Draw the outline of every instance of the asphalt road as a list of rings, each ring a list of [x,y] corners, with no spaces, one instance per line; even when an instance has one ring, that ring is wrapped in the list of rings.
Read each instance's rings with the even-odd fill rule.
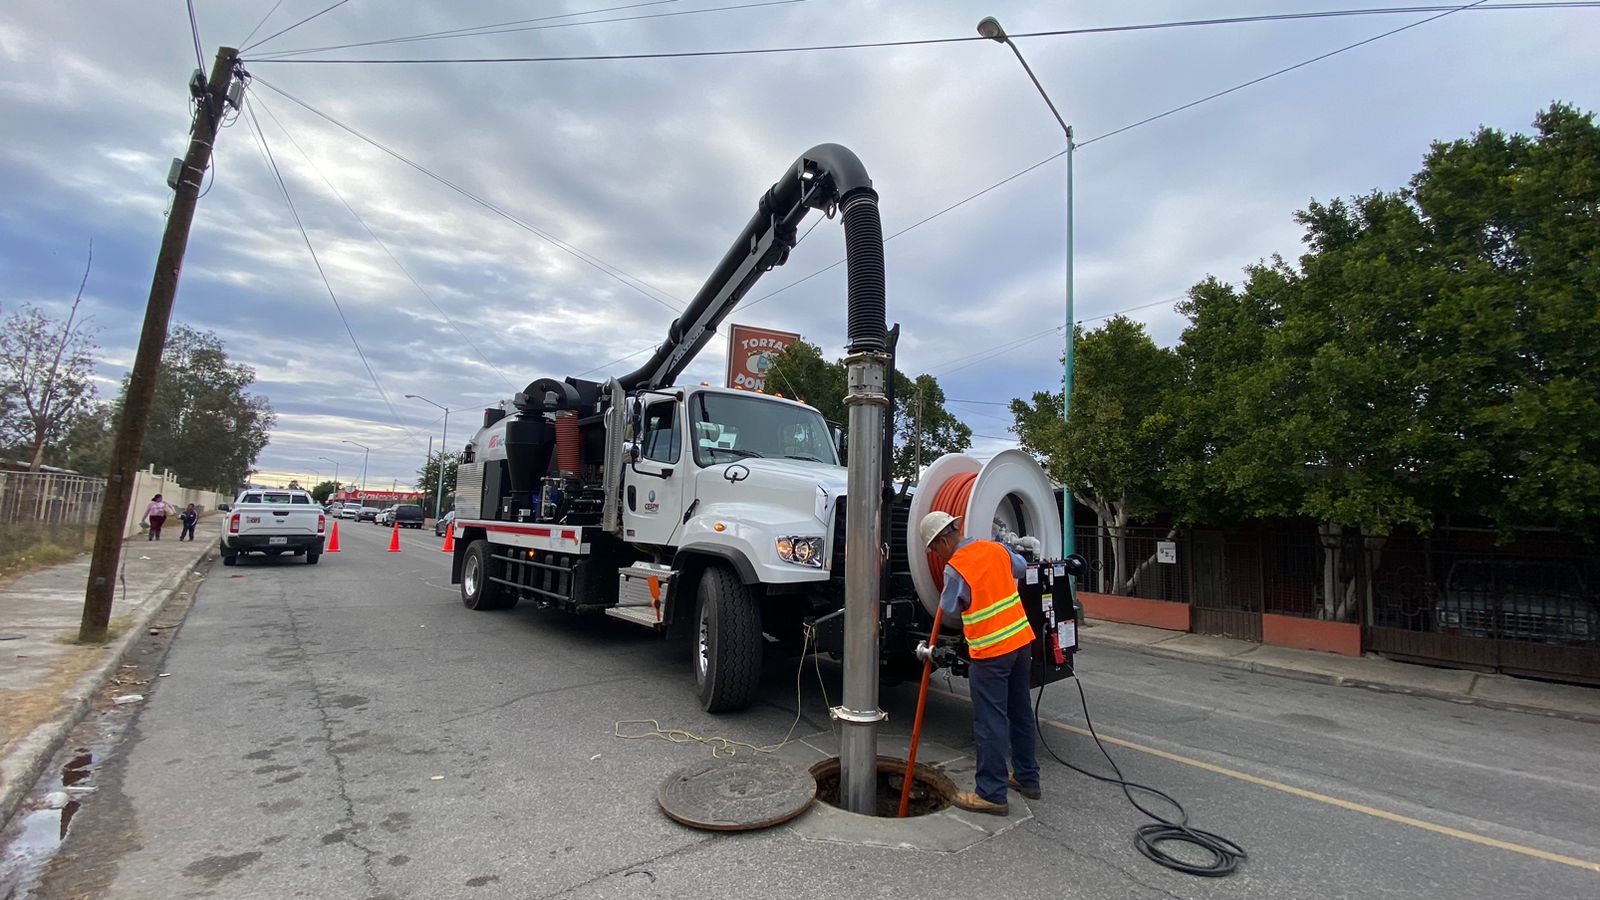
[[[1175,874],[1147,862],[1130,843],[1140,819],[1118,791],[1045,760],[1045,799],[1031,804],[1035,818],[958,854],[939,854],[808,840],[787,828],[734,836],[693,831],[667,820],[653,804],[665,773],[709,754],[705,746],[614,738],[617,720],[655,719],[665,726],[764,744],[779,740],[795,719],[795,671],[772,666],[759,707],[741,716],[707,717],[695,704],[687,646],[668,644],[630,625],[520,607],[500,614],[464,610],[432,531],[404,532],[402,554],[386,554],[388,529],[345,525],[342,552],[313,567],[288,559],[212,568],[166,661],[162,678],[118,749],[95,774],[93,794],[33,895],[41,897],[936,897],[1600,897],[1600,726],[1417,698],[1299,682],[1097,647],[1090,628],[1078,665],[1096,725],[1130,778],[1165,788],[1184,802],[1197,825],[1234,838],[1251,853],[1238,875],[1212,880]],[[1049,688],[1042,706],[1047,739],[1067,759],[1103,770],[1069,681]],[[924,732],[930,741],[971,749],[964,680],[940,681]],[[829,731],[815,672],[806,672],[798,735]],[[889,733],[908,732],[916,691],[909,684],[885,690]],[[823,664],[824,683],[837,701],[839,667]]]

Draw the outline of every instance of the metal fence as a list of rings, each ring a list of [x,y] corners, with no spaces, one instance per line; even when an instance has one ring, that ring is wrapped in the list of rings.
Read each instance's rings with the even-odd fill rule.
[[[1556,534],[1525,535],[1508,543],[1484,529],[1439,529],[1427,534],[1363,535],[1353,530],[1322,532],[1310,521],[1258,522],[1242,530],[1129,528],[1122,533],[1121,578],[1117,572],[1116,534],[1104,527],[1077,529],[1076,548],[1091,567],[1083,587],[1095,592],[1189,603],[1194,632],[1260,641],[1263,613],[1362,625],[1364,649],[1396,657],[1566,679],[1600,682],[1600,547]]]
[[[0,553],[14,552],[45,543],[83,546],[91,535],[99,514],[106,484],[106,479],[73,474],[10,472],[0,472]]]

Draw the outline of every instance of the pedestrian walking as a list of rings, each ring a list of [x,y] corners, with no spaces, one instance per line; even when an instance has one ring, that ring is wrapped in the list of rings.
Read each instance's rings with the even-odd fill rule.
[[[162,527],[166,519],[173,510],[172,506],[164,501],[161,494],[156,494],[148,506],[144,517],[150,530],[146,540],[159,540]]]
[[[969,675],[976,749],[976,791],[963,791],[954,798],[955,805],[968,810],[998,815],[1008,815],[1007,787],[1035,800],[1042,796],[1036,741],[1036,724],[1030,702],[1031,676],[1031,646],[1035,637],[1020,599],[1016,581],[1026,572],[1026,561],[1003,544],[961,537],[957,526],[961,518],[937,510],[926,515],[919,524],[919,534],[927,550],[947,561],[940,601],[944,616],[960,615],[971,661]]]
[[[190,503],[180,515],[182,526],[179,539],[180,543],[186,538],[192,543],[195,538],[195,528],[199,514],[194,503]]]

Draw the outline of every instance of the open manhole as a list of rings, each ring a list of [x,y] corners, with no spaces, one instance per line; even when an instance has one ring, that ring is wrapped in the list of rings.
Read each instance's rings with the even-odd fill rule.
[[[957,791],[955,784],[940,771],[919,763],[914,772],[907,817],[919,816],[937,812],[949,807]],[[877,760],[877,817],[892,818],[897,816],[906,770],[906,760],[880,756]],[[817,799],[831,806],[842,809],[840,798],[841,766],[839,758],[831,757],[812,766],[809,770],[817,785]]]

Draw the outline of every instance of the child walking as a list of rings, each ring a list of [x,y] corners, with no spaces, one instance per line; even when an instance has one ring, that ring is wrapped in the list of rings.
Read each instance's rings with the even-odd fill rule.
[[[190,503],[180,515],[182,527],[179,538],[180,542],[186,538],[192,543],[195,538],[195,528],[198,518],[198,512],[194,504]]]

